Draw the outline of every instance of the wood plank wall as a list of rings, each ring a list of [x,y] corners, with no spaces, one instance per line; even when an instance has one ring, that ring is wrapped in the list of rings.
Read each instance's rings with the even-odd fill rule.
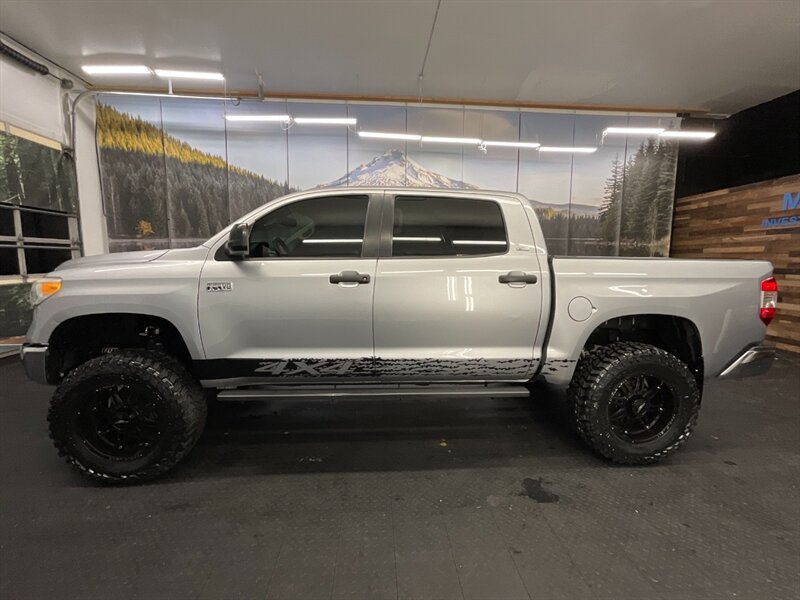
[[[793,198],[800,192],[800,174],[773,180],[677,199],[674,213],[670,256],[678,258],[765,259],[771,261],[779,288],[778,313],[768,329],[768,339],[781,348],[800,353],[800,224],[763,228],[764,219],[800,215],[800,206],[794,209],[784,210],[784,195],[789,192]]]

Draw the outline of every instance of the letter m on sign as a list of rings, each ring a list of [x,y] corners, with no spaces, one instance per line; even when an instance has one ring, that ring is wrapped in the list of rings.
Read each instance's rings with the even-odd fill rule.
[[[790,210],[797,209],[800,204],[800,192],[798,192],[793,196],[791,192],[787,192],[784,194],[782,210]]]

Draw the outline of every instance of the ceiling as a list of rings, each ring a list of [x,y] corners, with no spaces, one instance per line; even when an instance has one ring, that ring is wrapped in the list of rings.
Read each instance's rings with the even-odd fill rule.
[[[223,71],[229,91],[257,91],[256,69],[263,75],[267,91],[300,94],[385,96],[453,98],[567,105],[598,105],[699,110],[729,114],[800,88],[800,1],[603,1],[486,1],[441,0],[420,87],[419,77],[437,9],[437,0],[358,1],[354,0],[234,1],[125,0],[81,1],[0,0],[0,27],[2,31],[78,75],[82,64],[145,64],[151,67]],[[83,77],[98,86],[164,87],[164,82],[149,76]],[[219,84],[191,84],[190,89],[221,89]]]

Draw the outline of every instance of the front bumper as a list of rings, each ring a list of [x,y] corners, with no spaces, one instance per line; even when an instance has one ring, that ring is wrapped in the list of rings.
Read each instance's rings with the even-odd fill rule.
[[[48,346],[43,344],[23,344],[20,350],[20,354],[26,374],[30,379],[40,384],[49,385],[47,378],[46,365]]]
[[[764,374],[770,369],[775,358],[775,347],[764,345],[757,345],[746,349],[725,369],[720,373],[719,378],[728,379],[736,379],[755,376]]]

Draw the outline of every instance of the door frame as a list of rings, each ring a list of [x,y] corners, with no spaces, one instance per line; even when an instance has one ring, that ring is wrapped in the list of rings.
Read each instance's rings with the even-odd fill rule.
[[[287,357],[285,361],[277,358],[252,359],[208,358],[205,354],[203,359],[193,361],[193,370],[206,388],[222,385],[260,385],[298,383],[314,384],[345,383],[348,377],[360,375],[358,383],[374,381],[374,340],[373,336],[368,366],[367,360]],[[351,188],[328,189],[292,195],[267,204],[234,223],[245,223],[250,226],[273,211],[295,203],[318,198],[350,196],[367,197],[368,201],[361,256],[352,258],[377,260],[379,253],[384,194],[383,190]],[[253,257],[233,258],[224,251],[228,237],[226,228],[214,240],[205,262],[304,261],[342,261],[343,257]],[[372,302],[369,316],[370,328],[373,324],[374,307]],[[198,315],[201,292],[198,285]],[[204,268],[199,278],[203,277]]]
[[[489,258],[499,258],[519,251],[520,246],[527,246],[530,252],[530,260],[535,261],[537,272],[542,273],[538,257],[529,244],[515,244],[507,218],[503,203],[518,203],[524,215],[525,205],[517,194],[486,192],[471,190],[412,188],[407,189],[387,188],[384,192],[382,203],[380,241],[376,286],[381,284],[380,268],[381,261],[410,260],[441,261]],[[505,251],[460,256],[452,255],[414,256],[392,256],[395,198],[408,196],[415,197],[470,199],[493,202],[498,206],[502,220],[507,244]],[[392,364],[393,359],[384,359],[379,355],[380,349],[374,339],[375,367],[375,375],[381,383],[438,384],[468,383],[473,384],[497,382],[527,382],[538,367],[538,341],[543,336],[542,315],[541,311],[536,316],[537,332],[531,339],[532,349],[532,358],[496,360],[486,368],[497,368],[501,370],[519,362],[527,363],[526,372],[523,376],[472,378],[455,375],[451,378],[433,379],[409,377],[407,373],[413,373],[437,359],[424,358],[420,359],[400,359],[393,362],[395,369],[402,374],[394,376],[381,372],[381,363]],[[526,222],[525,227],[530,233],[532,242],[536,243],[536,236]],[[373,301],[373,319],[375,319],[377,307]],[[471,359],[477,362],[485,359]]]

